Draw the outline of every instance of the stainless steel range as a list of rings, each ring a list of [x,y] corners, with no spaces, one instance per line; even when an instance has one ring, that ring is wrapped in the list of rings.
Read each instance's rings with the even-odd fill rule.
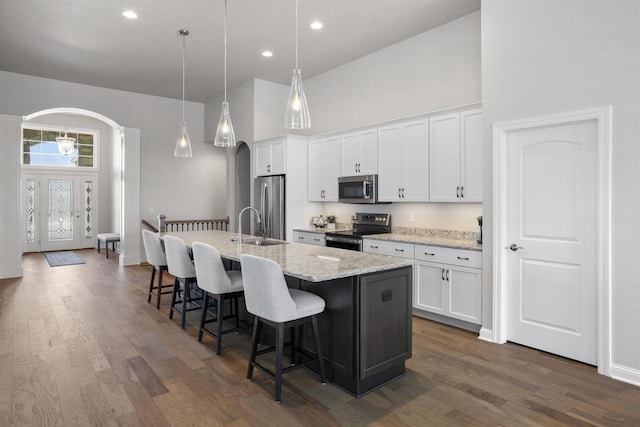
[[[362,251],[362,244],[363,236],[375,234],[391,233],[391,214],[385,214],[356,213],[353,223],[353,229],[349,230],[328,232],[325,234],[326,246],[351,250]]]

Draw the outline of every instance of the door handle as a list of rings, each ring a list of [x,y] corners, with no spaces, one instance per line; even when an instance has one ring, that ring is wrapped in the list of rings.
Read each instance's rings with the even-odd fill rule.
[[[515,244],[511,244],[509,247],[509,249],[515,252],[516,251],[520,249],[523,249],[523,247],[518,246]]]

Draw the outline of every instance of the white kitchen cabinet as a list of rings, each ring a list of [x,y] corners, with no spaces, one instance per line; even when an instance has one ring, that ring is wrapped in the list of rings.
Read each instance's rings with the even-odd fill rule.
[[[258,176],[281,175],[286,173],[285,160],[286,156],[285,149],[285,142],[286,136],[275,138],[254,143],[254,148],[255,156],[254,160],[255,170],[254,177]]]
[[[333,137],[309,141],[308,150],[308,187],[307,196],[309,201],[338,201],[338,177],[340,173],[340,136]]]
[[[308,244],[320,246],[325,246],[325,241],[324,234],[320,233],[306,232],[302,231],[294,230],[293,235],[293,241],[295,242]]]
[[[429,183],[428,161],[429,155],[427,119],[423,119],[378,128],[378,153],[379,157],[378,168],[378,186],[379,200],[387,202],[429,202]]]
[[[385,241],[369,239],[363,239],[363,243],[362,252],[371,253],[399,257],[403,258],[414,259],[414,244],[401,242]]]
[[[341,135],[341,176],[348,176],[377,174],[378,169],[377,132],[377,128],[373,128]]]
[[[434,202],[482,202],[482,115],[481,110],[472,110],[464,112],[444,115],[429,118],[429,201]]]
[[[481,252],[419,245],[415,245],[416,264],[414,286],[414,307],[420,309],[476,324],[481,324]],[[430,260],[446,261],[452,263],[434,262]]]

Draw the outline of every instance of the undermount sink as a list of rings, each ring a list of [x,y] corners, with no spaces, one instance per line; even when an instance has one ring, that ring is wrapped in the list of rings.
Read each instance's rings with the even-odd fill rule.
[[[248,244],[258,246],[270,246],[287,244],[289,242],[273,240],[261,239],[247,239],[242,241],[243,244]]]

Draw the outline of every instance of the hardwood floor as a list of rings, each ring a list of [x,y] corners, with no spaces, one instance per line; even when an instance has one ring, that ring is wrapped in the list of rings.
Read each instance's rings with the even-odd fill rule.
[[[87,264],[50,268],[41,254],[25,254],[23,279],[0,280],[0,426],[166,426],[343,425],[411,426],[434,425],[579,425],[640,426],[640,388],[598,375],[595,368],[517,345],[497,345],[478,341],[477,335],[422,319],[414,318],[413,358],[407,362],[408,375],[358,400],[329,384],[322,387],[316,375],[301,369],[284,377],[282,405],[272,401],[273,383],[257,371],[252,382],[245,379],[250,337],[243,334],[225,334],[222,356],[215,356],[215,339],[206,335],[202,343],[196,342],[198,313],[190,313],[187,329],[181,330],[177,319],[168,320],[168,295],[159,311],[146,301],[150,267],[119,267],[116,259],[108,259],[94,250],[77,251]]]

